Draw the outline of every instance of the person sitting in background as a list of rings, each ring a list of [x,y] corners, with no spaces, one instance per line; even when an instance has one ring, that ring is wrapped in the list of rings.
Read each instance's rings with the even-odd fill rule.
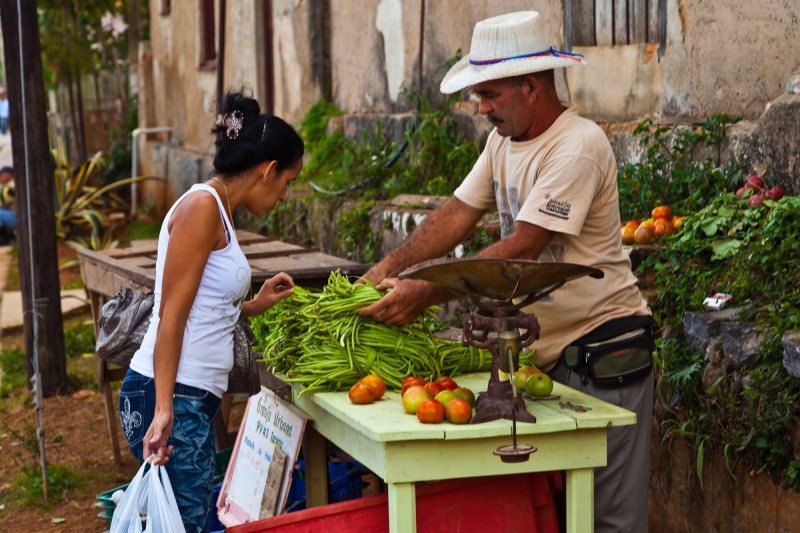
[[[6,166],[0,169],[0,245],[7,245],[10,241],[14,239],[17,222],[16,216],[14,210],[14,187],[13,168]]]
[[[2,135],[6,135],[8,130],[9,106],[9,103],[7,99],[5,87],[0,86],[0,132]]]

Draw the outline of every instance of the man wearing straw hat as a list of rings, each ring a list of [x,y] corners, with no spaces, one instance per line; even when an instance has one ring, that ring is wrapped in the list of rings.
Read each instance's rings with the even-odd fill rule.
[[[452,67],[440,85],[444,94],[470,87],[480,99],[479,111],[495,126],[476,164],[448,202],[431,214],[402,245],[364,275],[382,289],[392,288],[381,300],[363,309],[362,314],[390,324],[404,324],[414,319],[428,306],[452,298],[442,287],[422,281],[398,280],[393,276],[422,261],[443,256],[463,240],[490,208],[497,206],[503,239],[480,252],[478,257],[520,259],[573,263],[598,268],[605,274],[602,280],[585,277],[573,280],[525,310],[538,316],[542,336],[532,345],[536,364],[562,383],[637,413],[638,424],[608,430],[608,466],[595,471],[595,531],[647,532],[650,424],[653,402],[651,313],[636,284],[629,260],[621,245],[615,158],[606,135],[596,124],[577,115],[573,105],[558,98],[552,69],[585,64],[581,56],[558,50],[548,39],[537,12],[527,11],[498,16],[476,23],[469,54]],[[571,365],[582,358],[567,358],[599,340],[602,344],[626,343],[628,338],[644,339],[637,366],[622,370],[614,384],[603,383],[585,366]]]

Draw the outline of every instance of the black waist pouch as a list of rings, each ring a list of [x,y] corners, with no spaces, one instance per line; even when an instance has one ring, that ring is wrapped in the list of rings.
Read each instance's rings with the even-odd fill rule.
[[[652,368],[652,353],[654,348],[652,316],[633,316],[610,320],[584,336],[574,341],[563,350],[562,357],[565,367],[593,381],[599,386],[609,388],[620,387],[640,380],[650,375]]]

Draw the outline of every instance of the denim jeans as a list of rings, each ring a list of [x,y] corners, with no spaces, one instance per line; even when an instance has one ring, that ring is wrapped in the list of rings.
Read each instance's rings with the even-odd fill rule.
[[[173,445],[173,450],[165,466],[187,533],[209,532],[216,453],[215,443],[214,418],[220,406],[220,399],[209,392],[198,388],[176,383],[174,390],[173,403],[174,423],[168,443]],[[129,369],[123,382],[120,393],[119,408],[122,428],[132,453],[139,461],[143,463],[143,438],[153,419],[155,403],[155,389],[154,380]]]

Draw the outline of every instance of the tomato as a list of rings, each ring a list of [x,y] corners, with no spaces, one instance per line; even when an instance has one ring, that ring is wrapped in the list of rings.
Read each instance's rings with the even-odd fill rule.
[[[634,235],[634,242],[637,244],[650,244],[654,236],[654,230],[650,225],[642,224],[635,230]]]
[[[445,407],[439,402],[433,399],[427,399],[420,404],[416,412],[416,415],[419,421],[425,423],[440,423],[443,421],[445,414]]]
[[[448,422],[455,424],[466,424],[471,420],[472,414],[472,406],[466,401],[457,398],[449,401],[445,408],[445,417]]]
[[[654,234],[657,236],[661,236],[668,235],[673,233],[672,223],[668,220],[664,218],[660,218],[655,220]]]
[[[474,393],[469,388],[459,387],[453,391],[456,396],[460,399],[467,401],[471,405],[475,405],[475,397]]]
[[[433,397],[430,394],[423,386],[411,386],[406,392],[402,399],[402,404],[405,411],[410,414],[415,414],[422,403],[426,400],[432,400]]]
[[[629,221],[623,226],[627,226],[632,228],[635,230],[641,223],[642,222],[636,219],[633,219]]]
[[[652,210],[651,215],[654,220],[661,218],[671,220],[673,215],[671,209],[667,206],[661,205],[656,207]]]
[[[553,389],[553,381],[546,373],[539,373],[531,376],[526,383],[525,390],[530,396],[541,397],[545,397],[550,395]]]
[[[352,403],[360,405],[373,403],[376,398],[372,389],[363,383],[357,383],[351,387],[349,391],[349,398]]]
[[[380,399],[384,394],[386,390],[386,384],[383,379],[379,376],[374,374],[370,374],[363,377],[357,382],[367,385],[373,392],[376,400]]]
[[[424,388],[428,390],[434,398],[437,394],[438,394],[443,390],[445,390],[439,383],[435,382],[429,382],[424,385]]]
[[[434,397],[435,400],[441,403],[446,407],[452,400],[459,399],[455,392],[447,389],[444,389]]]
[[[458,384],[449,376],[441,376],[434,381],[445,389],[452,390],[458,388]]]
[[[405,393],[410,387],[415,386],[423,386],[428,382],[422,378],[410,376],[414,378],[410,381],[408,377],[407,380],[403,385],[401,389],[401,399],[405,394]]]
[[[536,366],[524,365],[514,372],[514,380],[515,385],[518,390],[523,390],[526,382],[529,377],[535,373],[541,372]]]
[[[421,380],[425,381],[424,378],[422,378],[412,375],[410,375],[403,380],[402,385],[406,385],[408,382],[412,381]]]
[[[635,228],[631,226],[626,226],[621,228],[621,236],[622,244],[627,245],[633,244],[635,242],[634,240]]]

